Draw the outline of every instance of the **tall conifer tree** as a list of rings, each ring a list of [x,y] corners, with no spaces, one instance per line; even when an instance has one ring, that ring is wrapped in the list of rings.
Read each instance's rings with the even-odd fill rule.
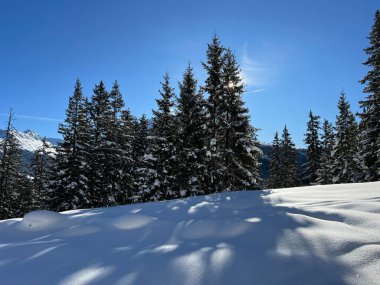
[[[52,174],[50,187],[50,204],[49,208],[60,211],[74,209],[91,206],[89,190],[89,154],[90,150],[89,139],[89,128],[88,111],[86,108],[86,101],[83,96],[81,83],[78,79],[75,84],[74,93],[69,99],[69,103],[66,112],[66,118],[63,124],[60,124],[59,131],[63,138],[63,142],[57,150],[56,160]]]
[[[302,182],[305,184],[315,184],[317,177],[317,172],[320,167],[321,153],[321,149],[319,137],[319,128],[320,130],[319,121],[320,116],[313,115],[312,111],[310,111],[309,116],[309,120],[307,124],[307,130],[305,135],[305,139],[304,141],[307,146],[307,163],[303,165]]]
[[[134,185],[134,191],[132,199],[132,202],[144,202],[150,199],[151,185],[151,181],[153,184],[157,173],[154,167],[150,152],[152,148],[152,137],[150,136],[149,121],[144,114],[139,120],[137,124],[132,146],[133,151],[134,171],[133,169]]]
[[[29,212],[33,210],[45,208],[45,204],[48,198],[46,194],[47,194],[47,186],[49,179],[49,170],[50,164],[49,162],[50,158],[49,156],[50,152],[49,150],[51,147],[45,137],[42,140],[42,145],[39,149],[34,152],[34,157],[32,161],[32,165],[33,179],[30,184],[27,194],[25,206],[26,211]]]
[[[272,149],[270,155],[269,177],[267,186],[272,189],[281,188],[282,184],[282,159],[280,142],[278,134],[278,132],[276,132],[272,144]]]
[[[220,104],[219,122],[221,130],[223,136],[220,143],[221,147],[220,150],[227,172],[224,181],[226,190],[244,190],[257,188],[259,177],[259,157],[260,153],[258,147],[255,130],[250,124],[250,118],[248,113],[248,109],[244,106],[244,102],[242,98],[244,91],[244,86],[242,81],[240,69],[234,55],[230,49],[227,49],[224,57],[224,61],[222,69],[222,81],[224,90]]]
[[[98,85],[95,86],[91,100],[91,118],[93,126],[92,143],[93,143],[92,152],[91,171],[93,186],[93,203],[98,206],[111,206],[117,204],[117,192],[119,189],[120,177],[116,174],[119,170],[120,160],[120,156],[115,153],[117,147],[116,142],[117,138],[114,132],[117,121],[114,117],[116,114],[111,102],[111,97],[102,80]]]
[[[333,183],[348,183],[357,181],[358,173],[358,164],[356,159],[358,142],[357,139],[357,125],[353,114],[350,109],[350,105],[346,98],[344,91],[342,91],[339,100],[338,105],[339,113],[336,120],[336,141],[333,152],[334,163],[333,168],[334,174]]]
[[[361,83],[366,85],[364,92],[368,94],[364,100],[360,102],[362,109],[362,113],[358,115],[361,117],[360,128],[360,159],[364,166],[365,171],[364,176],[365,181],[373,181],[380,180],[380,82],[380,11],[376,10],[375,19],[370,36],[369,34],[370,46],[364,50],[368,56],[368,60],[363,64],[370,68],[370,70],[361,82]]]
[[[283,131],[280,145],[281,149],[281,175],[282,187],[285,188],[297,186],[299,183],[297,173],[297,157],[295,147],[290,134],[286,126],[285,126]]]
[[[178,131],[176,143],[177,155],[177,161],[175,169],[176,181],[176,187],[180,192],[181,196],[198,195],[204,193],[203,184],[204,186],[203,176],[205,172],[205,151],[203,147],[205,143],[205,125],[206,121],[205,114],[205,102],[201,92],[197,91],[197,82],[194,76],[192,67],[189,65],[183,75],[182,82],[179,83],[180,94],[177,103],[177,113],[176,117],[178,125]]]
[[[11,109],[9,116],[5,136],[0,145],[2,153],[0,158],[0,219],[6,219],[16,217],[21,213],[20,205],[24,202],[19,203],[20,193],[23,188],[25,180],[21,173],[21,151],[17,141],[14,135],[14,129],[12,125],[13,113]]]
[[[155,175],[157,176],[151,178],[155,180],[152,185],[150,200],[154,200],[169,199],[179,197],[179,193],[175,187],[175,181],[174,172],[176,157],[175,141],[177,129],[174,111],[174,97],[175,99],[174,89],[170,86],[169,75],[165,74],[160,92],[160,98],[156,100],[158,106],[157,110],[153,110],[153,125],[152,132],[154,139],[154,143],[150,151],[152,163],[154,163]]]
[[[221,150],[224,147],[225,135],[222,130],[224,114],[221,105],[225,88],[223,81],[223,67],[225,59],[224,55],[225,49],[221,44],[219,38],[215,35],[212,40],[212,44],[208,44],[207,57],[207,63],[202,63],[207,73],[207,78],[203,89],[208,95],[206,106],[207,106],[207,131],[206,136],[207,140],[206,145],[207,150],[206,163],[207,168],[205,192],[207,193],[222,192],[226,187],[224,180],[228,175],[226,166],[221,155]]]
[[[325,119],[322,126],[321,145],[321,159],[320,166],[317,172],[317,184],[329,184],[333,183],[333,164],[334,162],[332,154],[335,142],[335,138],[333,125],[329,121]]]

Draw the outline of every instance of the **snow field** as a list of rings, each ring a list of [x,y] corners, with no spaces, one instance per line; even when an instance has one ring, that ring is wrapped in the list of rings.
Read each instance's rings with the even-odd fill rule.
[[[60,213],[38,211],[27,214],[24,218],[0,221],[0,284],[82,284],[182,284],[186,285],[213,284],[380,284],[380,182],[357,184],[317,186],[263,191],[233,192],[170,201],[95,209],[77,210]]]

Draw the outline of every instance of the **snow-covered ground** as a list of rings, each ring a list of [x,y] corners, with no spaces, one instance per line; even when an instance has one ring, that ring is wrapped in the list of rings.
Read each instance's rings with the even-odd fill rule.
[[[186,285],[213,284],[380,284],[380,182],[372,183],[297,188],[268,191],[236,192],[164,202],[96,209],[70,211],[60,214],[45,211],[33,212],[20,219],[0,221],[0,284],[50,284],[182,284]]]

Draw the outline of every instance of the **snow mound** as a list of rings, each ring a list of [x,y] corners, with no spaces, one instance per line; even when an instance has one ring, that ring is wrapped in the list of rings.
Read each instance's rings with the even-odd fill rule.
[[[26,214],[21,221],[19,225],[21,229],[34,230],[47,230],[52,229],[63,228],[67,226],[67,218],[66,216],[56,212],[44,210],[34,211]]]
[[[263,191],[231,192],[169,201],[95,209],[76,210],[59,213],[47,211],[37,211],[27,214],[24,218],[0,221],[0,284],[13,285],[24,284],[97,285],[104,284],[117,285],[138,284],[192,285],[269,284],[280,285],[309,284],[380,284],[380,182],[371,183],[304,187]]]
[[[113,222],[113,226],[119,229],[123,230],[127,230],[140,228],[145,226],[154,221],[154,218],[149,216],[135,214],[133,215],[126,215],[116,218]]]

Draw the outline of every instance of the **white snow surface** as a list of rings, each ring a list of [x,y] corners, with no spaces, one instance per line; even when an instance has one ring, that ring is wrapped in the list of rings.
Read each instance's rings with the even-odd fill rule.
[[[188,285],[213,284],[380,284],[380,182],[371,183],[319,186],[262,191],[233,192],[162,202],[63,212],[38,211],[27,214],[24,218],[0,221],[0,284],[57,284],[62,285],[113,284],[181,284]]]

